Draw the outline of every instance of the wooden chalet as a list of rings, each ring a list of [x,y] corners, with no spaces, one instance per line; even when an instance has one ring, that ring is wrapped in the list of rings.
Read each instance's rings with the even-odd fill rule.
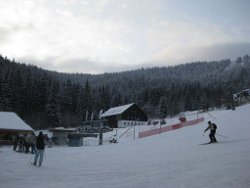
[[[16,113],[12,112],[0,112],[0,145],[7,144],[12,144],[13,141],[16,137],[21,136],[34,132],[34,130],[19,117]]]
[[[141,125],[146,124],[148,119],[147,115],[139,106],[134,103],[130,103],[132,104],[129,104],[112,108],[111,108],[102,114],[101,117],[105,119],[107,121],[107,125],[112,128],[118,128],[131,126],[136,125]]]

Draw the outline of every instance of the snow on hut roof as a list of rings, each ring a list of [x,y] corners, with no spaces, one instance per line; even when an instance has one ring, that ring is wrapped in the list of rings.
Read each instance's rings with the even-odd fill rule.
[[[101,115],[101,117],[106,117],[120,114],[127,110],[129,108],[133,105],[135,104],[133,103],[125,105],[112,108],[111,108]]]
[[[60,127],[57,127],[49,129],[49,131],[56,132],[75,132],[76,130],[76,128],[68,128]]]
[[[30,131],[34,131],[31,127],[22,120],[16,113],[12,112],[0,112],[0,129],[9,130],[13,130]]]

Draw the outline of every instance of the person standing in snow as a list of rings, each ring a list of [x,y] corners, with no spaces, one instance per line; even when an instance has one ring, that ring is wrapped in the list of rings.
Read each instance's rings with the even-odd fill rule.
[[[43,161],[43,157],[44,153],[45,145],[43,134],[40,130],[39,134],[36,139],[36,149],[37,147],[34,159],[33,165],[36,165],[37,164],[38,156],[39,158],[39,166],[41,166]]]
[[[34,154],[35,152],[36,137],[34,133],[33,133],[29,135],[26,140],[28,144],[28,148],[26,150],[26,154],[29,150],[29,147],[31,147],[31,153]]]
[[[17,136],[14,136],[13,139],[13,149],[15,152],[18,145],[18,140]]]
[[[25,145],[26,149],[25,150],[26,155],[29,151],[30,146],[31,147],[32,151],[31,152],[33,155],[33,152],[32,152],[33,151],[32,144],[33,143],[35,142],[35,137],[32,136],[32,134],[27,134],[29,135],[26,135],[25,141],[26,145],[25,143],[26,147]]]
[[[210,121],[208,121],[208,127],[204,130],[204,134],[207,130],[210,130],[209,139],[210,137],[210,143],[216,143],[217,141],[217,139],[215,137],[217,127],[216,124],[215,124]]]
[[[19,136],[18,147],[18,152],[23,152],[24,151],[24,147],[25,139],[23,135],[21,135]]]

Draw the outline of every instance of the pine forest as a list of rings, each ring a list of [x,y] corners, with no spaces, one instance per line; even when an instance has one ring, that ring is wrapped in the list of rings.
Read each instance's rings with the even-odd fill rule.
[[[165,67],[160,67],[142,68],[137,70],[99,74],[81,74],[77,73],[73,74],[56,72],[42,69],[35,66],[17,62],[4,57],[0,56],[0,111],[11,111],[15,112],[30,125],[35,129],[39,129],[59,126],[66,127],[75,127],[80,125],[84,120],[92,118],[98,120],[100,111],[105,111],[112,107],[118,106],[131,103],[136,103],[148,114],[149,118],[160,118],[169,116],[173,116],[179,113],[190,110],[206,110],[210,108],[234,108],[233,94],[250,87],[250,59],[249,55],[245,55],[234,60],[227,59],[218,61],[206,62],[197,62]]]

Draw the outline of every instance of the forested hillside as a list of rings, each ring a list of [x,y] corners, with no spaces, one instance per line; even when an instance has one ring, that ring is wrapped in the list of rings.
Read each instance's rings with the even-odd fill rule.
[[[225,60],[209,62],[197,62],[167,67],[143,68],[139,70],[121,72],[117,73],[108,73],[96,75],[84,74],[70,74],[54,72],[42,69],[32,65],[21,64],[0,56],[0,111],[14,111],[35,129],[60,126],[66,127],[79,125],[84,120],[93,116],[96,120],[100,111],[109,109],[111,107],[131,103],[137,103],[151,117],[161,117],[174,115],[180,112],[188,110],[207,109],[211,107],[218,107],[225,106],[230,109],[233,105],[232,94],[246,88],[250,88],[250,57],[246,55],[235,60]]]

